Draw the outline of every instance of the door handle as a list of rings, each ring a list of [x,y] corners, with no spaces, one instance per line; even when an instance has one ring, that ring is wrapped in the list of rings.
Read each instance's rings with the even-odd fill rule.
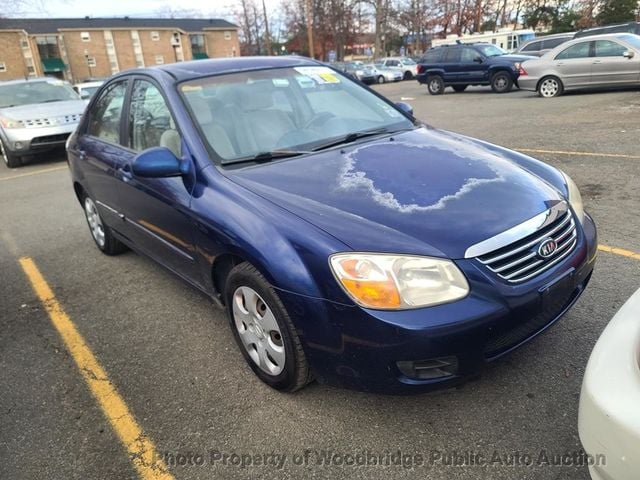
[[[595,60],[597,61],[593,61],[593,64],[600,64],[603,62],[599,60]]]
[[[80,150],[79,149],[78,154],[79,159],[83,161],[86,160],[87,156],[86,152],[84,150]]]

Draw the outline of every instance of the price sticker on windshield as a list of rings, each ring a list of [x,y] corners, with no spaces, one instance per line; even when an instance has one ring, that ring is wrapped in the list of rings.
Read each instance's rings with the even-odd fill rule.
[[[294,70],[301,74],[313,79],[316,83],[321,84],[335,84],[340,83],[339,76],[331,69],[327,67],[313,67],[309,66],[307,67],[295,67]]]

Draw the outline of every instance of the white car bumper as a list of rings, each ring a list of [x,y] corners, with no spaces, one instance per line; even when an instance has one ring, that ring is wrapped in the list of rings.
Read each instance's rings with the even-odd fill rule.
[[[615,315],[598,340],[591,355],[585,372],[580,400],[578,425],[580,438],[586,451],[596,462],[588,467],[594,480],[635,480],[640,478],[640,292],[639,289]]]

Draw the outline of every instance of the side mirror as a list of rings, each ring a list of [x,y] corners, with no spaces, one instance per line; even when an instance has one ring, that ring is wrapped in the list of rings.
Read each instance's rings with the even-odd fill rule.
[[[142,152],[135,157],[132,163],[132,171],[134,175],[142,177],[158,178],[167,177],[180,176],[188,173],[188,165],[177,158],[173,152],[165,147],[153,147]]]
[[[476,56],[473,61],[477,63],[483,63],[483,58],[480,56]]]
[[[407,103],[403,102],[397,102],[395,105],[404,112],[412,116],[413,116],[413,110],[412,106]]]
[[[628,51],[623,52],[623,57],[630,59],[634,57],[634,52],[630,50],[626,50]]]

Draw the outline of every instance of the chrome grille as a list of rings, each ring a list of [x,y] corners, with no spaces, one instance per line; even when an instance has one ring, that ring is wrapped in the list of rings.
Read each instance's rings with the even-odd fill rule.
[[[23,125],[27,128],[34,128],[54,126],[73,124],[78,123],[81,118],[81,114],[69,114],[56,117],[46,118],[30,119],[22,120]]]
[[[503,279],[513,283],[522,282],[532,278],[550,268],[570,254],[577,242],[577,235],[575,222],[571,211],[568,210],[554,221],[530,235],[511,244],[482,256],[476,257],[480,262]],[[538,246],[547,239],[552,239],[556,245],[555,251],[545,259],[538,254]]]

